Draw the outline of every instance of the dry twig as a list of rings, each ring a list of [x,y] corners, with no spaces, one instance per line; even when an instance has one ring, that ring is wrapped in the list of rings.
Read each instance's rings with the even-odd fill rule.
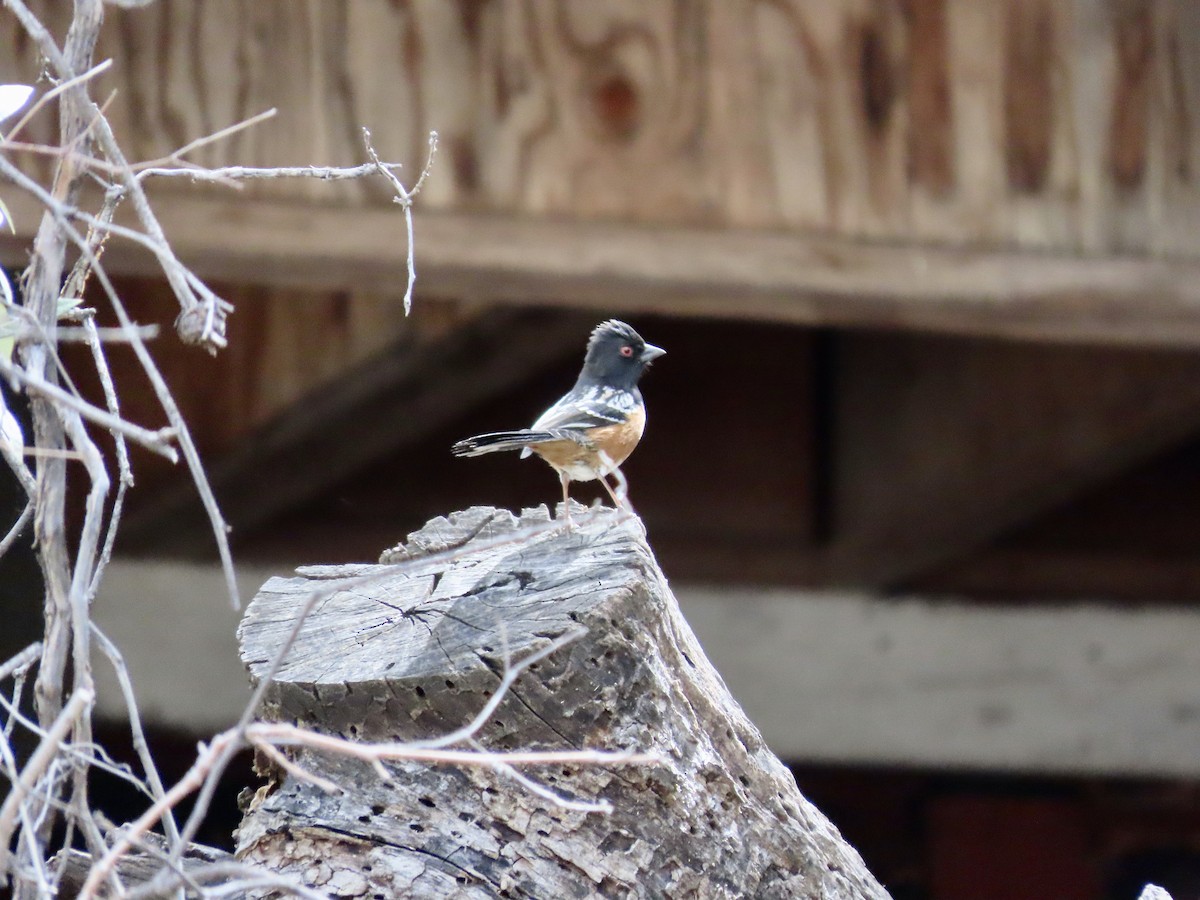
[[[438,146],[438,136],[436,131],[429,132],[428,151],[426,162],[417,180],[411,189],[407,189],[394,174],[389,167],[381,162],[371,142],[370,132],[365,126],[362,130],[365,148],[374,166],[391,184],[396,194],[392,201],[400,204],[404,212],[407,237],[407,284],[403,302],[406,316],[411,312],[412,295],[416,278],[414,254],[414,234],[412,214],[413,199],[423,186],[431,170]]]
[[[0,874],[6,871],[10,844],[15,823],[22,802],[60,753],[60,746],[83,712],[90,706],[94,699],[94,692],[83,690],[74,692],[19,775],[0,809]]]

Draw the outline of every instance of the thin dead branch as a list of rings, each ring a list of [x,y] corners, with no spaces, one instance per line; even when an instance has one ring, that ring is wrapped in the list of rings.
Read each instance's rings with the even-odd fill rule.
[[[7,679],[15,674],[26,670],[40,659],[42,648],[41,642],[35,642],[0,665],[0,681]]]
[[[94,598],[102,575],[111,557],[127,490],[133,486],[134,480],[124,436],[117,432],[112,432],[114,440],[119,472],[118,487],[109,519],[109,525],[102,552],[94,570],[88,592],[89,602]],[[101,383],[109,413],[119,418],[120,410],[115,388],[93,319],[89,315],[85,320],[83,328]],[[132,703],[130,709],[131,716],[137,713]]]
[[[436,131],[431,131],[428,140],[428,150],[426,162],[417,180],[411,189],[407,189],[394,174],[389,166],[382,163],[372,144],[370,132],[365,126],[362,131],[366,151],[374,166],[391,184],[396,194],[392,199],[403,208],[407,238],[407,283],[403,303],[406,316],[411,313],[412,295],[416,278],[414,252],[414,234],[412,212],[413,199],[423,186],[432,168],[438,145],[438,136]]]
[[[177,437],[173,429],[168,427],[152,431],[123,419],[84,401],[54,384],[27,372],[24,368],[11,364],[0,357],[0,374],[22,386],[27,393],[50,400],[109,430],[119,433],[149,450],[174,462],[178,461],[178,453],[171,444]]]
[[[92,622],[93,636],[112,666],[118,680],[126,707],[134,748],[142,765],[151,797],[158,802],[165,794],[165,790],[157,767],[151,754],[142,724],[131,679],[123,657],[118,647]],[[163,816],[163,826],[168,840],[175,843],[179,842],[179,833],[172,810]]]
[[[58,97],[64,92],[89,81],[112,68],[113,61],[108,59],[94,66],[87,71],[61,82],[48,91],[40,95],[9,130],[6,136],[5,145],[17,145],[16,137],[28,123],[52,100]],[[58,148],[52,148],[58,152],[66,152]]]
[[[16,819],[23,801],[61,752],[61,745],[82,714],[94,702],[94,692],[82,690],[75,692],[64,706],[14,783],[0,810],[0,879],[4,878],[8,862],[9,848]]]
[[[22,533],[32,518],[33,505],[31,501],[25,505],[21,513],[0,542],[0,557],[4,556]]]

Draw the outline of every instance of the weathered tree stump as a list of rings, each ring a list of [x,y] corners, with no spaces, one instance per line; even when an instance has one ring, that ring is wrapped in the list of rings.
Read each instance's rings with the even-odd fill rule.
[[[608,510],[585,514],[578,507],[576,531],[552,528],[546,508],[513,514],[481,507],[433,520],[375,565],[302,569],[299,578],[272,578],[252,601],[240,629],[242,655],[254,679],[261,677],[312,590],[328,593],[316,606],[267,695],[260,716],[364,741],[428,739],[464,725],[482,708],[496,687],[506,664],[583,625],[587,634],[525,671],[477,737],[486,749],[578,749],[635,750],[661,754],[662,763],[626,767],[526,768],[525,773],[564,796],[612,802],[611,815],[565,810],[494,769],[436,764],[389,764],[390,784],[365,763],[302,751],[294,757],[303,767],[344,787],[333,795],[268,765],[270,783],[257,793],[238,832],[238,856],[338,896],[449,898],[697,897],[702,898],[877,898],[888,896],[829,821],[799,793],[788,770],[772,755],[703,653],[644,540],[640,521]]]

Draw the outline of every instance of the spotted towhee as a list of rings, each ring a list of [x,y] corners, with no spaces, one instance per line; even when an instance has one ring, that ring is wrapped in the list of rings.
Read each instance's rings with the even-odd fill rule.
[[[569,481],[600,480],[618,507],[623,504],[605,477],[613,473],[623,483],[618,467],[629,457],[643,434],[646,418],[645,407],[637,383],[648,365],[666,351],[645,342],[631,326],[614,319],[596,326],[590,338],[582,370],[573,388],[539,417],[529,429],[476,435],[454,444],[451,451],[458,456],[474,456],[497,451],[520,450],[522,459],[535,452],[559,473],[563,489],[564,511],[569,524]]]

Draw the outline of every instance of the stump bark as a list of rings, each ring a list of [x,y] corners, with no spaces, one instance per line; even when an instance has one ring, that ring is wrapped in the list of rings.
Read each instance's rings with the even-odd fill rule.
[[[506,665],[581,625],[587,633],[524,672],[476,738],[486,749],[631,749],[660,754],[660,763],[619,768],[579,767],[527,768],[524,773],[565,796],[612,802],[609,815],[564,809],[496,770],[440,764],[389,764],[390,784],[363,762],[299,751],[299,764],[345,788],[336,796],[265,764],[269,782],[253,797],[236,837],[241,860],[293,875],[315,889],[346,897],[497,898],[667,897],[672,898],[884,898],[887,894],[831,823],[800,794],[788,769],[772,755],[700,648],[652,555],[639,520],[605,510],[586,513],[577,505],[575,531],[556,528],[544,507],[521,514],[479,507],[432,521],[375,565],[300,569],[298,577],[270,579],[253,600],[239,629],[242,657],[255,681],[263,675],[292,626],[297,610],[314,590],[323,593],[266,695],[260,716],[364,741],[428,739],[470,722],[495,690]]]

